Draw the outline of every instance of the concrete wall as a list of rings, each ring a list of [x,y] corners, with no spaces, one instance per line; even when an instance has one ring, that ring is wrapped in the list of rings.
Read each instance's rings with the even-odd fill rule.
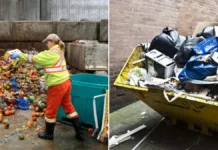
[[[60,37],[62,39],[65,41],[72,41],[72,39],[75,40],[82,40],[80,39],[87,40],[96,40],[98,39],[100,30],[99,29],[99,22],[73,22],[63,21],[65,22],[60,21],[58,22],[57,23],[57,29],[56,31],[57,33]]]
[[[90,1],[84,0],[0,0],[0,20],[8,20],[12,21],[19,20],[45,20],[60,21],[60,19],[65,19],[73,21],[79,21],[82,19],[87,19],[91,21],[99,21],[103,19],[108,19],[108,0],[88,0]]]
[[[82,71],[89,70],[89,71],[96,70],[108,70],[108,44],[102,43],[97,42],[99,41],[84,41],[83,39],[83,43],[73,43],[75,44],[69,43],[67,46],[65,56],[67,62],[70,66],[74,68]]]
[[[216,11],[218,7],[218,1],[214,0],[209,1],[201,0],[192,1],[190,0],[165,0],[161,1],[157,0],[141,0],[137,1],[127,0],[124,1],[110,0],[110,86],[110,107],[111,111],[115,110],[136,100],[136,98],[130,93],[125,90],[113,86],[114,81],[124,64],[127,58],[132,50],[138,43],[145,42],[150,42],[153,38],[161,32],[164,27],[168,26],[173,28],[179,31],[183,35],[191,35],[197,24],[197,22],[208,21],[214,22],[218,21],[218,12]]]
[[[7,21],[0,21],[0,57],[4,54],[6,50],[14,49],[17,48],[23,50],[34,50],[41,51],[46,49],[45,44],[41,42],[48,34],[53,33],[58,34],[65,43],[70,43],[74,40],[94,40],[102,42],[102,38],[104,43],[97,44],[96,50],[101,49],[101,45],[104,45],[103,53],[101,52],[98,54],[109,54],[104,50],[107,50],[107,46],[108,34],[105,32],[104,34],[100,34],[100,23],[103,30],[108,30],[108,25],[104,23],[98,22],[82,22],[56,21],[58,22],[50,21],[15,21],[11,22]],[[97,58],[97,55],[89,55]],[[103,64],[108,61],[107,58]],[[101,21],[105,23],[105,20]],[[102,63],[97,62],[101,65]]]
[[[102,20],[100,23],[100,32],[99,37],[100,35],[99,40],[99,41],[103,42],[107,42],[108,40],[108,20]]]
[[[108,26],[107,24],[99,22],[83,22],[63,21],[59,21],[55,22],[51,21],[15,21],[11,22],[7,21],[0,21],[0,42],[6,42],[4,41],[13,42],[41,42],[47,35],[51,33],[55,33],[59,35],[62,40],[66,42],[71,42],[74,40],[95,40],[107,42],[108,38],[108,34],[105,31],[107,30]],[[101,25],[102,23],[101,28],[105,29],[104,30],[104,33],[100,32],[100,23]]]

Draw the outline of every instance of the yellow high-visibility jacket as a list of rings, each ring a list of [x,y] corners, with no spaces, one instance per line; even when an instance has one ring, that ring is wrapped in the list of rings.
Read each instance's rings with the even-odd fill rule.
[[[59,45],[54,45],[51,49],[41,52],[36,55],[31,55],[25,54],[23,53],[19,54],[19,59],[24,62],[28,62],[37,65],[41,65],[44,69],[44,76],[45,82],[47,86],[52,86],[60,84],[64,82],[69,79],[69,73],[66,67],[66,62],[64,56],[64,51],[62,50],[61,49]]]

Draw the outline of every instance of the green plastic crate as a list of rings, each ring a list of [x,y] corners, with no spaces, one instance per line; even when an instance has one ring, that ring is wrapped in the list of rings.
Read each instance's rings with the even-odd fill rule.
[[[106,76],[91,74],[78,74],[74,75],[71,75],[72,84],[72,88],[71,95],[73,105],[74,105],[77,112],[79,114],[80,120],[83,124],[91,125],[94,129],[95,127],[94,115],[93,108],[93,97],[98,95],[105,94],[107,89],[108,89],[108,77]],[[99,126],[101,126],[102,119],[103,115],[104,101],[104,96],[100,98],[96,99],[96,104]],[[72,124],[62,119],[67,116],[66,115],[62,107],[60,107],[58,111],[57,120],[65,123],[70,124]]]

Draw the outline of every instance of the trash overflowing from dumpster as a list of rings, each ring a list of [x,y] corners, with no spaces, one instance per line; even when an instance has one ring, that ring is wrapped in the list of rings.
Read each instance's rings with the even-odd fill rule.
[[[209,22],[199,22],[192,36],[184,38],[177,31],[166,28],[164,30],[161,34],[157,36],[149,43],[141,43],[135,48],[134,48],[115,81],[113,85],[129,90],[137,98],[145,103],[161,115],[171,122],[171,124],[186,128],[190,130],[200,132],[203,134],[213,136],[217,136],[218,130],[217,125],[218,121],[217,117],[218,111],[218,94],[217,90],[218,86],[218,47],[217,42],[218,28],[218,22],[213,23]]]
[[[127,74],[126,79],[123,83],[128,85],[142,87],[152,87],[156,88],[163,89],[165,94],[164,95],[168,101],[173,102],[167,97],[166,91],[170,91],[176,93],[178,97],[182,94],[190,94],[196,97],[202,97],[208,100],[218,100],[218,94],[217,90],[215,90],[218,86],[218,42],[217,31],[216,26],[206,26],[196,35],[192,37],[185,37],[181,35],[176,31],[168,28],[164,28],[161,34],[156,36],[150,43],[144,43],[137,46],[144,50],[140,54],[139,58],[131,63],[133,67],[129,70]]]

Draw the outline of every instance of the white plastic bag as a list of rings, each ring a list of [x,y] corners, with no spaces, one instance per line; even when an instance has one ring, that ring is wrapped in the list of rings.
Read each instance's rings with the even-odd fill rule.
[[[127,78],[130,82],[130,85],[138,85],[138,81],[141,80],[147,80],[148,78],[146,69],[137,67],[136,67],[132,69],[131,69],[129,73],[128,74]]]

